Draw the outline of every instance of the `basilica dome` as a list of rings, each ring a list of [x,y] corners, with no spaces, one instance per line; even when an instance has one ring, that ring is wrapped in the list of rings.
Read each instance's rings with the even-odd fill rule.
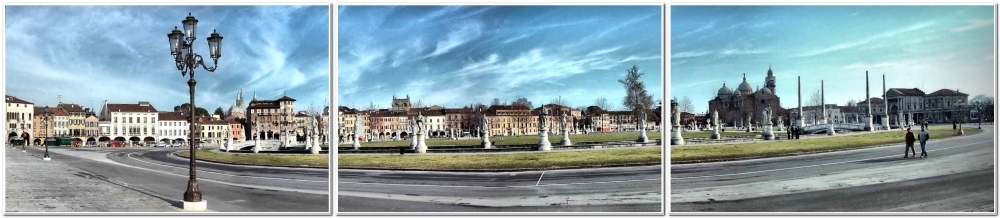
[[[725,82],[723,86],[718,90],[717,95],[721,96],[730,95],[732,94],[732,92],[727,86],[726,88]]]
[[[745,74],[744,73],[743,82],[739,85],[738,90],[738,91],[744,94],[748,94],[753,92],[753,88],[751,86],[746,80]]]

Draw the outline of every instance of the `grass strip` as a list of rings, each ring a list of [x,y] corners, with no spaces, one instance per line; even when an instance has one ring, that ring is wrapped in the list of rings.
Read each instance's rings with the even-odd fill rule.
[[[905,132],[899,131],[866,134],[796,140],[789,140],[733,144],[671,147],[670,163],[674,164],[722,161],[795,155],[864,148],[901,143],[905,142]],[[930,132],[930,139],[939,139],[957,136],[950,126],[946,128],[939,126],[932,126]],[[973,127],[963,127],[965,135],[982,132]],[[913,131],[915,135],[919,132],[919,127],[917,131]]]
[[[241,153],[218,153],[202,149],[196,150],[198,160],[202,160],[225,163],[249,165],[266,166],[297,167],[322,168],[329,168],[329,155],[325,154],[315,155],[310,154],[294,155],[245,154]],[[177,153],[181,157],[189,157],[189,151],[182,151]]]
[[[605,133],[583,134],[573,134],[569,135],[570,141],[574,143],[602,141],[613,141],[634,140],[638,139],[639,133],[635,132],[625,132],[623,133]],[[506,136],[502,137],[496,136],[492,136],[488,139],[498,145],[538,144],[539,140],[539,136],[535,135],[524,135],[522,136]],[[452,140],[439,138],[425,139],[425,143],[428,147],[443,146],[479,146],[481,142],[480,138],[472,139]],[[396,141],[362,142],[360,147],[409,147],[410,140],[400,140]],[[548,140],[554,144],[561,142],[562,135],[549,135]],[[654,140],[661,138],[660,132],[647,132],[647,138]],[[339,144],[339,147],[352,147],[351,143]]]
[[[400,155],[338,155],[339,169],[351,168],[362,169],[426,170],[461,171],[509,171],[561,169],[572,168],[643,165],[653,165],[662,163],[662,147],[644,147],[636,148],[576,151],[514,153],[508,154],[459,155],[418,155],[414,154]]]

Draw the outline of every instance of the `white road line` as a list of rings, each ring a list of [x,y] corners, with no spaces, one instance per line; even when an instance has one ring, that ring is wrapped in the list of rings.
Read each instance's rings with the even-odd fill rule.
[[[308,180],[290,179],[284,178],[262,177],[254,176],[234,175],[216,172],[203,170],[195,170],[201,172],[236,177],[254,178],[261,179],[284,180],[288,181],[309,182],[323,183],[328,181],[312,180]],[[145,163],[154,165],[158,165],[167,167],[187,169],[186,167],[180,167],[161,164],[149,162],[137,159],[131,156],[135,152],[127,153],[127,157],[134,160]]]
[[[459,188],[479,188],[492,189],[515,188],[527,188],[539,186],[553,186],[576,185],[598,184],[631,182],[652,181],[661,180],[659,177],[654,179],[629,180],[613,181],[593,182],[577,183],[551,184],[531,186],[530,185],[526,186],[476,186],[454,185],[440,185],[418,184],[385,183],[375,183],[355,182],[339,181],[339,183],[346,184],[376,185],[397,186],[406,186],[429,187]]]
[[[267,186],[240,184],[221,181],[203,178],[198,178],[198,181],[203,181],[212,182],[239,187],[252,188],[267,190],[285,191],[292,192],[296,192],[312,194],[325,195],[329,195],[331,191],[311,190],[299,189],[291,188],[287,188]],[[109,160],[108,163],[114,164],[137,169],[169,175],[177,176],[186,178],[190,175],[185,175],[170,173],[139,167],[117,162]]]
[[[716,175],[698,176],[687,177],[671,178],[673,180],[689,179],[706,178],[732,176],[752,174],[779,171],[795,169],[808,168],[822,166],[841,164],[871,160],[892,157],[898,157],[898,155],[889,155],[891,156],[886,156],[871,158],[839,162],[822,164],[804,166],[785,168],[748,172]],[[987,142],[991,141],[983,141],[979,142],[973,143],[950,147],[945,148],[933,149],[927,151],[935,151],[944,150],[978,144]]]
[[[535,186],[538,186],[539,185],[541,180],[544,175],[545,171],[542,171],[542,172],[538,180],[539,181],[537,181]]]

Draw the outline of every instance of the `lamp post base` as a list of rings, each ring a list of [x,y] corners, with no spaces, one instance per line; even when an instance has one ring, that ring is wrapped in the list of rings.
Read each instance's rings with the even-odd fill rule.
[[[46,157],[44,158],[43,159],[43,160],[48,161],[52,160],[51,159],[50,157]]]
[[[182,209],[187,212],[199,212],[207,210],[207,201],[205,200],[201,200],[203,201],[195,202],[183,201]]]

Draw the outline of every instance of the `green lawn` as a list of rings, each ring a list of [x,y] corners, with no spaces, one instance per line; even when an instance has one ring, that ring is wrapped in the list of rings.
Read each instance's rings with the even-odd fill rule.
[[[338,155],[339,168],[394,169],[427,170],[496,171],[529,170],[542,170],[568,168],[637,165],[650,165],[662,163],[662,147],[645,147],[639,148],[554,152],[538,152],[499,154],[467,155],[421,155],[417,154],[397,155]]]
[[[671,163],[682,163],[701,162],[720,161],[781,156],[863,148],[904,142],[905,132],[897,131],[835,137],[796,140],[760,142],[741,144],[709,145],[697,146],[687,146],[671,147]],[[957,136],[950,126],[945,129],[936,127],[931,128],[931,139],[939,139]],[[982,131],[972,127],[964,127],[965,134],[969,134]]]
[[[241,164],[251,165],[270,166],[300,167],[323,168],[329,168],[329,154],[314,155],[310,154],[294,155],[279,155],[257,154],[223,153],[218,153],[203,149],[198,149],[196,158],[200,160],[205,160],[217,162]],[[189,151],[182,151],[177,154],[183,157],[189,157]]]
[[[761,135],[761,132],[752,132],[748,133],[743,131],[738,131],[731,129],[727,129],[727,131],[725,132],[720,131],[720,135],[723,137],[732,136],[757,136]],[[699,132],[682,132],[682,137],[687,138],[707,138],[711,136],[712,131],[701,131]],[[673,135],[668,135],[669,137]]]
[[[602,133],[569,135],[570,141],[576,143],[584,142],[609,141],[636,140],[639,134],[636,132],[628,132],[624,133]],[[490,137],[489,140],[497,145],[535,144],[539,142],[539,136],[535,135],[526,135],[524,136],[518,136]],[[480,138],[473,139],[453,140],[436,138],[438,139],[426,139],[425,142],[429,147],[440,146],[479,146],[481,142]],[[410,140],[401,140],[399,141],[362,142],[360,147],[409,147]],[[562,135],[549,135],[548,140],[554,144],[561,142]],[[652,140],[661,138],[658,132],[647,132],[647,137]],[[339,147],[352,147],[352,144],[348,143],[346,144],[340,144]]]

